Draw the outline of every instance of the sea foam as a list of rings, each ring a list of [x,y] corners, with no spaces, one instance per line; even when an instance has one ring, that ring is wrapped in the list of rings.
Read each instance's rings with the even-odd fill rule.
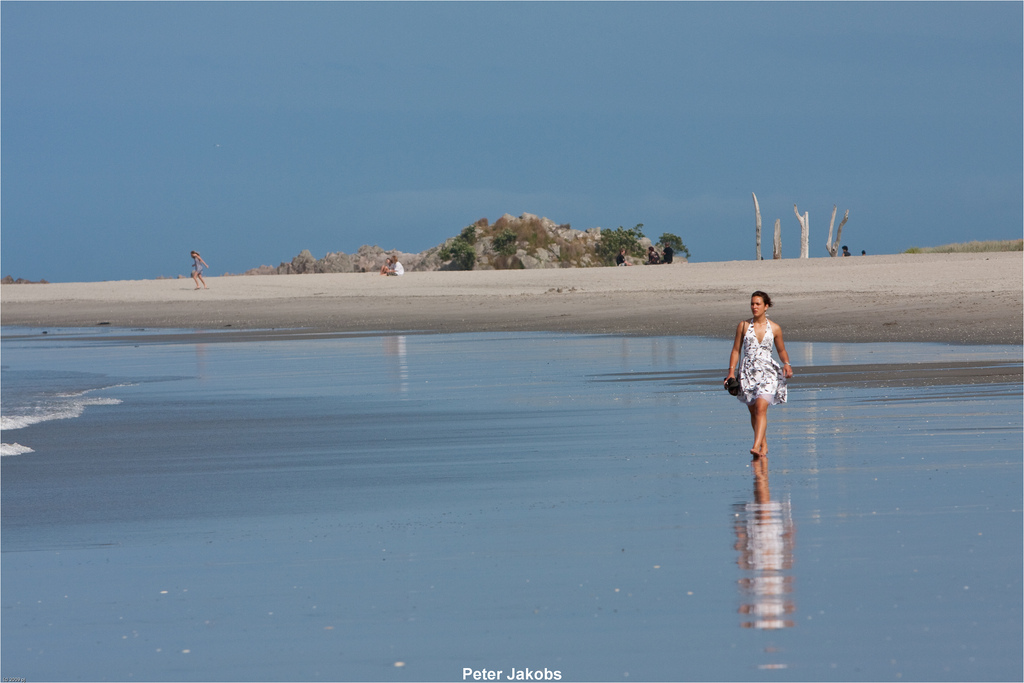
[[[80,395],[74,397],[65,396],[47,403],[16,410],[14,414],[0,415],[0,431],[19,429],[38,423],[52,420],[76,418],[81,416],[87,406],[106,405],[117,405],[123,402],[119,399],[114,398],[92,397],[87,398]]]
[[[0,456],[8,456],[25,454],[35,452],[32,448],[15,443],[10,444],[6,443],[0,443]]]

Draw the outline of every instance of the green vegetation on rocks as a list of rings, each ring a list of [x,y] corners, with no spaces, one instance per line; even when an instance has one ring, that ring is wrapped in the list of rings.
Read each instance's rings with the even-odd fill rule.
[[[644,237],[642,230],[643,224],[639,223],[633,228],[625,229],[621,226],[614,230],[608,229],[601,229],[601,239],[597,247],[597,254],[605,265],[615,265],[615,258],[622,248],[626,248],[626,255],[641,258],[645,257],[645,248],[641,242]]]
[[[677,256],[690,257],[690,253],[680,236],[666,232],[661,235],[658,243],[662,249],[669,246]]]
[[[492,245],[497,253],[504,256],[513,256],[516,252],[516,246],[518,239],[517,234],[510,228],[505,228],[502,232],[495,236],[492,241]]]
[[[446,242],[437,253],[443,261],[450,261],[450,265],[455,269],[462,270],[472,270],[476,261],[477,254],[474,245],[477,239],[475,224],[463,229],[460,235]]]

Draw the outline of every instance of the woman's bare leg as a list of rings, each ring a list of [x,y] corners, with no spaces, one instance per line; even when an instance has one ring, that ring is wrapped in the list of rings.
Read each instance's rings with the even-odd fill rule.
[[[767,412],[769,404],[766,399],[758,398],[754,405],[748,407],[751,415],[751,422],[754,433],[754,443],[749,452],[755,457],[759,457],[767,454],[766,427],[767,429]]]

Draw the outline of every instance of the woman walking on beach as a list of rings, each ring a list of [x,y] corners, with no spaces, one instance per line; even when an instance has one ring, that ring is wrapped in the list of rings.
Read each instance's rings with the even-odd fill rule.
[[[736,396],[748,406],[754,435],[754,442],[750,452],[755,458],[766,456],[768,452],[766,435],[768,406],[787,402],[786,379],[792,377],[793,373],[784,344],[781,326],[767,319],[767,311],[772,305],[769,295],[762,291],[755,291],[751,296],[750,305],[752,316],[750,321],[742,321],[738,324],[729,363],[729,373],[724,382],[727,386],[730,379],[734,379],[738,362],[739,366],[739,392]],[[772,358],[773,349],[777,349],[779,357],[783,362],[782,367]]]
[[[207,265],[198,252],[194,250],[189,253],[193,259],[193,263],[191,276],[196,285],[195,290],[200,289],[200,281],[202,284],[202,288],[208,289],[202,274]]]

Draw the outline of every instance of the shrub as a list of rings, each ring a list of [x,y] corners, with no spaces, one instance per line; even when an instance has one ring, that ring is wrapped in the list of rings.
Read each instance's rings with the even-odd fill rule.
[[[473,245],[468,242],[460,236],[452,240],[441,248],[438,253],[439,257],[443,260],[450,260],[455,267],[460,270],[472,270],[477,256]]]
[[[506,256],[510,256],[515,254],[517,249],[517,242],[518,238],[516,233],[510,228],[506,228],[492,239],[492,243],[493,247],[498,254]]]
[[[659,243],[664,247],[671,247],[675,253],[683,255],[687,258],[690,258],[690,253],[680,237],[675,234],[664,232],[659,239]]]
[[[625,229],[621,226],[615,230],[607,229],[601,229],[601,238],[596,247],[597,255],[608,265],[614,265],[616,256],[623,247],[628,255],[639,257],[644,256],[640,241],[644,236],[642,231],[643,223],[638,223],[634,228]]]
[[[459,236],[455,237],[441,248],[438,253],[439,257],[443,260],[450,260],[455,267],[460,270],[472,270],[476,260],[476,252],[473,246],[477,239],[476,225],[470,225],[463,229]]]

